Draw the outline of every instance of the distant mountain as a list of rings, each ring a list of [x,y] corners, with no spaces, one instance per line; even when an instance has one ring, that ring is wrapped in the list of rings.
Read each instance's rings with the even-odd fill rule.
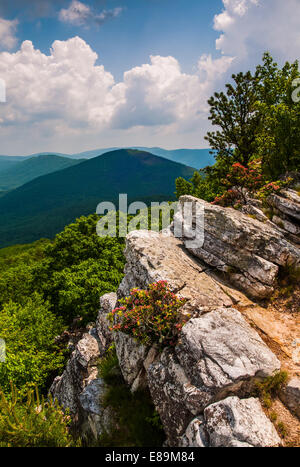
[[[146,152],[134,150],[117,150],[83,162],[71,167],[38,178],[0,197],[0,243],[1,247],[12,244],[31,242],[42,237],[52,237],[66,225],[80,215],[85,215],[95,212],[98,203],[102,201],[111,201],[117,204],[119,193],[127,193],[129,203],[136,200],[145,202],[169,200],[174,199],[175,179],[180,176],[190,178],[194,172],[192,168],[154,155]]]
[[[215,163],[214,157],[210,153],[210,149],[182,149],[168,150],[158,147],[145,147],[135,146],[129,148],[149,152],[155,155],[199,169],[203,168],[208,165],[211,165]],[[96,157],[112,151],[127,148],[113,147],[111,148],[102,148],[73,154],[51,153],[51,154],[62,157],[74,159],[88,159]],[[22,160],[49,154],[50,153],[39,153],[28,156],[0,156],[0,174],[1,172],[1,157],[6,157],[6,159],[12,159],[15,161]]]
[[[210,149],[182,149],[168,150],[158,147],[131,147],[131,149],[135,149],[149,152],[155,155],[166,158],[175,162],[181,163],[197,169],[203,168],[209,165],[213,165],[215,162],[214,156],[210,153]],[[99,156],[103,154],[121,148],[109,148],[105,149],[98,149],[84,152],[72,155],[71,157],[76,158],[91,158]]]
[[[0,156],[0,174],[4,171],[11,168],[15,166],[21,161],[25,159],[25,157],[9,156]]]
[[[14,161],[11,166],[0,172],[0,191],[7,191],[18,187],[40,176],[48,174],[74,165],[79,163],[82,161],[48,154],[29,158],[21,159],[21,161]]]

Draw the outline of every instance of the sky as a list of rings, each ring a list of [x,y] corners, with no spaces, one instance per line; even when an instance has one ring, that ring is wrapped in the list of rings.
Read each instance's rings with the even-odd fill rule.
[[[160,146],[166,148],[195,148],[208,147],[203,137],[210,130],[208,98],[216,91],[222,90],[235,72],[253,69],[261,60],[262,54],[268,50],[280,64],[298,59],[300,48],[300,0],[41,0],[0,0],[0,154],[19,155],[50,151],[72,153],[99,148],[119,146]]]

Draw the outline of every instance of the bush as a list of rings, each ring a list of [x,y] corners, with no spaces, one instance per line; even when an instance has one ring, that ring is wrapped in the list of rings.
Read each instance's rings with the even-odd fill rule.
[[[40,398],[38,391],[29,391],[27,395],[27,400],[23,401],[22,394],[16,390],[15,386],[11,384],[11,397],[9,400],[0,390],[0,447],[68,447],[76,445],[68,431],[68,425],[70,421],[70,417],[64,414],[57,404],[51,399],[47,402]]]
[[[272,399],[277,396],[281,389],[286,385],[288,378],[288,373],[284,371],[280,371],[272,376],[267,377],[261,382],[256,381],[256,387],[258,395],[262,400],[266,407],[270,407],[272,404]]]
[[[176,345],[177,337],[183,326],[184,322],[180,322],[180,308],[186,303],[185,299],[178,298],[170,289],[166,281],[161,281],[149,285],[147,290],[132,289],[129,297],[119,300],[122,306],[113,310],[109,317],[113,325],[111,329],[115,331],[120,331],[130,335],[136,339],[139,343],[146,345],[150,345],[154,343],[161,349],[166,346],[172,346]]]
[[[0,338],[4,339],[6,344],[6,361],[0,364],[0,386],[4,392],[8,393],[10,389],[10,380],[14,383],[24,396],[29,388],[37,384],[40,387],[44,387],[49,376],[54,372],[58,372],[64,364],[64,356],[59,348],[54,342],[54,338],[63,331],[62,321],[53,314],[49,309],[49,304],[42,299],[38,294],[33,294],[32,299],[27,299],[27,303],[22,305],[12,302],[5,304],[0,313]]]

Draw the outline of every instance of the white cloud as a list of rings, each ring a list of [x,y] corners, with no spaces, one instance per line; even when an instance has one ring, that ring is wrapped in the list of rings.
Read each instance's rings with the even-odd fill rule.
[[[70,6],[66,9],[62,9],[59,13],[59,19],[64,22],[76,25],[84,26],[82,25],[89,26],[92,22],[100,25],[104,24],[108,19],[114,18],[120,15],[123,9],[119,7],[115,8],[111,10],[104,10],[98,14],[94,13],[88,5],[84,4],[77,0],[72,0]]]
[[[224,8],[223,12],[215,16],[214,21],[214,28],[221,33],[216,42],[216,48],[226,55],[238,57],[237,64],[244,62],[249,66],[259,61],[263,52],[268,50],[274,55],[276,59],[281,61],[290,60],[294,60],[299,57],[300,43],[300,30],[299,26],[300,4],[299,0],[223,0]]]
[[[0,18],[0,49],[12,49],[17,43],[16,32],[18,21],[16,20],[6,20],[2,18]]]
[[[55,41],[48,55],[36,49],[30,41],[25,41],[16,53],[0,52],[0,78],[6,81],[8,103],[0,105],[0,124],[1,152],[27,147],[27,151],[54,150],[79,152],[87,147],[129,145],[204,146],[203,136],[209,128],[207,99],[216,89],[222,89],[233,71],[252,67],[259,62],[264,51],[269,50],[277,60],[293,60],[299,56],[300,44],[300,30],[298,24],[300,13],[300,0],[223,0],[224,10],[214,18],[214,28],[221,33],[216,43],[222,55],[218,59],[204,53],[199,59],[196,69],[191,73],[184,73],[175,57],[151,56],[149,62],[126,71],[121,82],[116,83],[112,74],[97,62],[97,55],[84,40],[77,37],[64,41]],[[72,10],[68,7],[68,21],[79,24],[88,24],[91,11],[89,7],[77,1],[70,5],[82,5]],[[0,40],[2,30],[0,21]]]
[[[34,48],[32,42],[25,41],[17,53],[4,52],[0,54],[0,77],[6,81],[7,89],[7,104],[0,109],[0,121],[3,127],[22,127],[34,128],[41,135],[75,133],[81,131],[93,133],[117,129],[128,129],[136,127],[177,127],[177,131],[186,131],[198,125],[201,118],[206,115],[208,98],[213,90],[216,82],[230,66],[232,59],[225,56],[217,60],[205,55],[201,57],[195,74],[187,74],[183,73],[177,60],[172,57],[151,56],[149,62],[124,73],[123,82],[115,83],[113,76],[100,65],[96,65],[97,55],[83,39],[75,37],[66,41],[54,41],[49,56]]]

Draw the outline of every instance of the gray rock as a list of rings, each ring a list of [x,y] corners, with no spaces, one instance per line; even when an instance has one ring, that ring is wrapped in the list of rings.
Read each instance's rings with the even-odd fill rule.
[[[69,409],[71,414],[75,415],[78,414],[79,404],[79,395],[87,384],[96,377],[97,373],[96,365],[100,354],[97,340],[91,335],[87,333],[83,337],[78,343],[70,358],[62,375],[55,378],[50,389],[52,395],[64,409]]]
[[[186,430],[184,435],[180,438],[178,443],[179,447],[209,447],[207,434],[205,428],[204,418],[200,416],[193,420],[188,426]]]
[[[261,405],[258,399],[253,398],[240,400],[238,397],[227,397],[229,398],[213,404],[206,408],[204,412],[205,428],[209,438],[209,445],[212,447],[275,447],[280,445],[281,441],[273,425],[263,412]]]
[[[96,328],[99,342],[99,346],[100,356],[103,356],[113,341],[113,337],[112,333],[109,328],[110,326],[107,316],[116,306],[117,302],[117,296],[114,292],[101,296],[100,301],[100,308],[97,319],[96,324]]]
[[[299,221],[300,219],[300,203],[298,200],[299,196],[292,196],[292,194],[288,192],[285,193],[288,193],[289,198],[285,198],[281,196],[276,195],[272,195],[269,199],[270,203],[281,212],[286,215],[294,219]]]
[[[219,308],[198,318],[192,319],[183,327],[179,343],[176,349],[176,354],[181,365],[194,385],[205,390],[213,398],[219,398],[224,391],[235,391],[242,386],[244,391],[248,383],[250,384],[254,377],[265,377],[271,375],[280,368],[280,362],[262,340],[255,330],[248,324],[240,313],[234,309]]]
[[[268,376],[280,368],[280,363],[254,330],[248,325],[240,313],[234,309],[219,308],[198,318],[192,319],[183,327],[178,346],[173,350],[164,350],[148,368],[147,373],[148,385],[156,408],[159,413],[170,445],[175,446],[182,442],[186,442],[181,439],[189,423],[195,416],[199,416],[207,406],[232,394],[236,394],[242,397],[252,392],[255,378]]]
[[[139,344],[131,337],[121,332],[114,332],[114,338],[118,360],[123,377],[126,382],[131,388],[133,392],[138,389],[147,386],[144,365],[149,350],[149,348]]]
[[[180,209],[175,218],[175,222],[184,226],[183,235],[184,243],[191,253],[216,269],[227,273],[228,281],[255,298],[264,298],[270,296],[274,289],[280,266],[293,265],[300,265],[300,250],[293,243],[289,242],[278,228],[270,223],[264,223],[247,215],[233,209],[220,207],[191,196],[181,196],[180,201]],[[194,209],[192,218],[194,231],[184,217],[183,207],[185,203],[191,203]],[[197,246],[189,247],[192,236],[200,239],[204,230],[204,241]],[[204,224],[195,213],[203,208],[205,213]],[[293,203],[285,199],[284,203]]]
[[[294,377],[288,383],[281,391],[280,393],[280,397],[283,403],[300,419],[300,378]]]
[[[80,408],[79,415],[80,432],[82,437],[88,440],[93,439],[97,440],[103,433],[110,433],[113,425],[115,416],[111,408],[109,407],[103,407],[102,403],[102,399],[108,389],[103,379],[95,379],[89,384],[84,389],[79,395]]]
[[[147,370],[147,374],[148,384],[154,404],[160,416],[170,446],[177,446],[180,438],[184,433],[189,422],[199,413],[199,409],[205,400],[206,394],[191,384],[182,367],[179,363],[173,351],[165,349],[162,353],[159,359],[152,363]],[[209,396],[206,401],[209,402]]]

